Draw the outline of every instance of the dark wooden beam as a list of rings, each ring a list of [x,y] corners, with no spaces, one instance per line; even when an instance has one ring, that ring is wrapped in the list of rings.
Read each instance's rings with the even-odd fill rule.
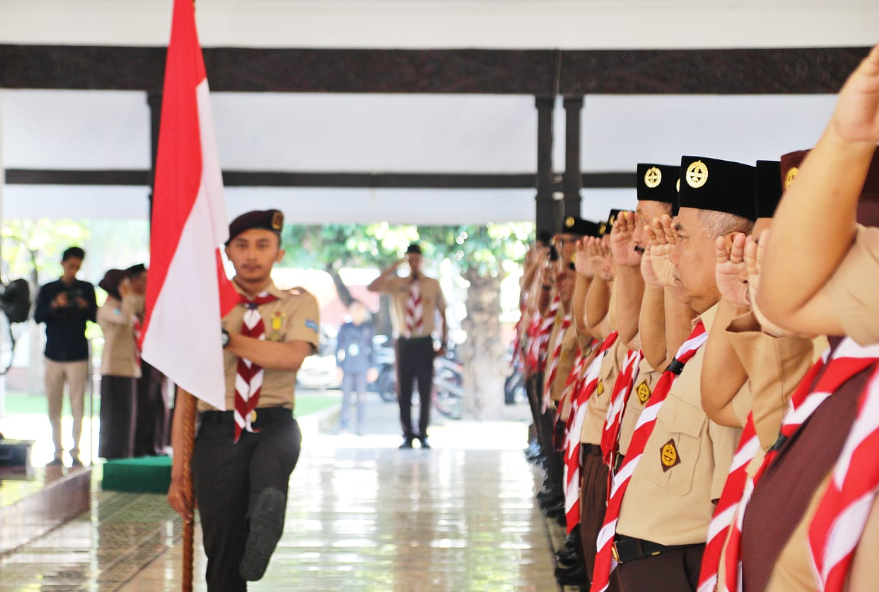
[[[867,47],[847,48],[781,48],[759,49],[669,50],[611,51],[565,51],[561,53],[560,94],[809,94],[836,93],[849,74],[870,51]]]
[[[537,96],[603,94],[774,94],[835,93],[848,74],[867,53],[869,47],[846,48],[780,48],[701,50],[399,50],[256,48],[205,48],[204,55],[212,90],[244,92],[529,94]],[[28,45],[0,45],[0,88],[161,91],[165,59],[165,47],[141,47]]]
[[[258,171],[223,171],[224,186],[231,187],[305,187],[328,188],[410,188],[433,189],[535,189],[537,178],[535,174],[390,173],[298,172]],[[83,185],[106,186],[136,186],[149,188],[151,175],[150,170],[80,170],[26,169],[10,168],[5,171],[6,183],[12,185]],[[635,172],[596,172],[581,174],[582,187],[590,189],[605,188],[616,188],[629,189],[635,187]],[[550,174],[548,189],[550,200],[553,192],[563,191],[562,180]]]
[[[584,101],[582,96],[575,97],[564,97],[563,104],[565,115],[565,163],[563,215],[570,215],[581,216],[581,197],[580,192],[582,185],[581,160],[581,113]]]
[[[557,181],[553,173],[553,120],[555,101],[554,96],[544,96],[536,98],[535,104],[538,112],[537,149],[537,168],[535,206],[536,210],[535,218],[537,233],[545,232],[554,233],[558,231],[561,221],[561,202],[554,199]]]

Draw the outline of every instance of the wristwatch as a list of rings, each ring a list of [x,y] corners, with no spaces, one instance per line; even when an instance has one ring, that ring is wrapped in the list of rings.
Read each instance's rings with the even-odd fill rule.
[[[221,333],[221,339],[222,347],[225,348],[229,345],[230,341],[230,335],[228,331],[222,328]]]

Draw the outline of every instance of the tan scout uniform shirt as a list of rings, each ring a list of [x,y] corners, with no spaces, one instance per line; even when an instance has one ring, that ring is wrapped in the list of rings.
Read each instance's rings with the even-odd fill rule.
[[[866,227],[858,225],[855,243],[825,287],[847,335],[859,344],[865,346],[879,342],[879,264],[879,228]]]
[[[604,425],[606,421],[614,380],[619,373],[627,351],[625,346],[618,337],[613,346],[607,350],[601,362],[598,383],[596,389],[588,400],[587,407],[580,436],[581,443],[600,445],[602,438]]]
[[[312,351],[316,351],[319,344],[319,310],[317,302],[313,295],[300,288],[287,291],[279,289],[271,282],[266,291],[279,298],[274,301],[257,307],[265,325],[265,340],[283,343],[302,341],[312,345]],[[265,369],[258,407],[280,407],[294,409],[296,373],[289,371]],[[235,390],[238,357],[226,349],[224,355],[224,362],[226,389],[226,409],[230,410],[234,409]],[[222,327],[230,333],[240,334],[245,310],[244,306],[236,305],[222,320]],[[213,410],[211,406],[199,400],[198,407],[199,411]]]
[[[662,372],[655,370],[644,357],[640,363],[638,376],[628,400],[621,423],[619,441],[619,454],[624,456],[627,452],[638,421],[642,412],[649,400]]]
[[[102,330],[104,341],[101,366],[101,374],[105,376],[117,376],[139,378],[141,374],[140,366],[137,361],[137,353],[134,335],[134,324],[137,300],[133,295],[123,297],[121,302],[110,295],[97,312],[97,320]]]
[[[436,279],[430,278],[422,275],[419,280],[423,314],[422,329],[410,337],[424,337],[432,335],[436,324],[436,312],[445,311],[447,305],[439,283]],[[407,304],[411,283],[409,277],[392,277],[378,285],[378,292],[391,294],[395,314],[392,317],[394,328],[395,336],[399,336],[404,330],[407,311]]]
[[[810,339],[796,336],[774,337],[762,332],[754,314],[748,313],[733,320],[726,330],[731,343],[748,374],[751,394],[748,403],[753,412],[756,432],[762,448],[766,450],[775,444],[790,397],[807,371],[829,346],[826,338]]]
[[[556,378],[551,388],[551,400],[558,402],[564,393],[568,376],[580,351],[576,328],[574,327],[572,323],[562,337],[562,347],[560,353]]]
[[[705,542],[709,524],[715,508],[712,500],[719,499],[741,434],[741,429],[719,426],[708,419],[701,407],[700,383],[704,348],[700,348],[681,373],[660,409],[653,431],[646,445],[642,458],[634,472],[623,500],[617,530],[619,534],[667,545],[697,544]],[[700,316],[708,331],[716,313],[716,305]]]

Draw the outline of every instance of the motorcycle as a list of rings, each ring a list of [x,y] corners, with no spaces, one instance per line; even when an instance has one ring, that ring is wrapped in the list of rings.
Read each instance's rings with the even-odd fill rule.
[[[378,393],[381,399],[385,402],[392,402],[397,400],[396,388],[395,351],[390,338],[384,335],[376,335],[373,340],[374,348],[374,359],[376,364],[377,374],[376,380],[366,385],[369,391]]]

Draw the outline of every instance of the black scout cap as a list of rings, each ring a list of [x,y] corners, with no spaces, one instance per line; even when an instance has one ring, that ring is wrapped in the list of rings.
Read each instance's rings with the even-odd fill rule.
[[[262,211],[258,210],[245,213],[239,216],[232,221],[229,226],[229,239],[226,244],[240,234],[251,229],[263,229],[275,232],[279,237],[283,227],[284,217],[283,213],[278,210],[272,209]]]
[[[677,201],[678,191],[678,184],[680,176],[680,167],[676,166],[647,163],[638,163],[637,168],[637,201],[655,201],[674,205]]]
[[[142,263],[133,265],[125,270],[130,277],[139,275],[139,274],[147,272],[147,267]]]
[[[561,233],[581,236],[598,237],[600,229],[600,224],[574,216],[566,216],[563,222]]]
[[[620,214],[626,210],[612,209],[610,212],[607,220],[600,223],[599,226],[599,236],[603,236],[611,233],[614,224]]]
[[[683,156],[681,163],[681,179],[679,195],[679,207],[685,207],[723,212],[743,217],[752,221],[756,219],[755,204],[755,167],[739,163],[704,157],[692,156]]]
[[[757,160],[755,170],[755,209],[757,218],[772,218],[782,195],[782,186],[781,165],[780,161],[771,161]]]

